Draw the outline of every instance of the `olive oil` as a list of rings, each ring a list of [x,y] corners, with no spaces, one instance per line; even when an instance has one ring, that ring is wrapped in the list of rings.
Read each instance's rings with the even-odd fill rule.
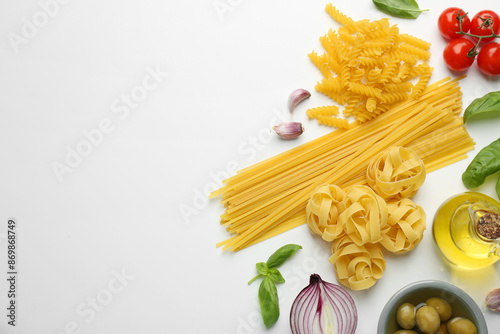
[[[491,265],[500,259],[500,238],[491,231],[498,227],[500,232],[500,204],[489,196],[475,192],[466,192],[452,197],[444,202],[437,211],[433,224],[433,236],[439,252],[443,259],[450,264],[466,269],[479,269]],[[487,229],[481,228],[488,219],[489,224]]]

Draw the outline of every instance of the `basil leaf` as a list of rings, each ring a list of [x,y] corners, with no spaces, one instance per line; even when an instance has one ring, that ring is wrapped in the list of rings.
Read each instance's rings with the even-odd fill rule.
[[[285,280],[278,269],[276,268],[270,268],[268,272],[267,277],[271,278],[275,283],[284,283],[285,281]]]
[[[414,19],[418,17],[422,11],[428,11],[428,9],[422,10],[419,7],[419,6],[415,0],[373,0],[373,2],[378,9],[383,12],[392,16],[396,17]]]
[[[262,262],[258,262],[260,263],[256,263],[256,268],[259,274],[259,275],[256,276],[249,281],[248,284],[250,284],[257,279],[261,277],[264,277],[268,275],[268,271],[269,271],[267,266],[266,263]]]
[[[488,93],[482,97],[476,99],[472,101],[470,105],[468,106],[464,112],[463,120],[464,124],[471,116],[482,114],[490,114],[500,112],[500,91],[492,92]]]
[[[260,262],[256,264],[257,271],[262,275],[264,275],[264,276],[268,274],[268,268],[267,264],[263,262]]]
[[[500,178],[499,178],[496,184],[495,188],[497,195],[497,196],[500,200]]]
[[[500,138],[485,147],[474,157],[474,158],[462,175],[462,180],[464,184],[468,189],[475,188],[483,184],[486,177],[500,170]]]
[[[277,267],[287,260],[290,257],[299,249],[303,248],[299,245],[293,244],[289,244],[284,246],[283,246],[270,256],[266,263],[269,269],[270,268]]]
[[[279,317],[279,304],[277,290],[275,284],[268,276],[261,282],[258,293],[261,311],[262,317],[266,328],[272,327],[277,321]]]

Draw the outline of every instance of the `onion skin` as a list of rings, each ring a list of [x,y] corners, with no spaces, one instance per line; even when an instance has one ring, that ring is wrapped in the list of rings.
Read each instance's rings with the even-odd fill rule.
[[[357,327],[358,316],[354,300],[344,288],[336,284],[323,281],[317,273],[310,276],[310,284],[300,292],[292,304],[290,316],[290,323],[292,334],[354,334]]]

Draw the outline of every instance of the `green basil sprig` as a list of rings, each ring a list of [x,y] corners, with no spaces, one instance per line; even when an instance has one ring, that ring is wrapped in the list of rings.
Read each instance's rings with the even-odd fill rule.
[[[279,317],[279,303],[276,283],[284,283],[285,280],[277,268],[280,265],[293,255],[298,249],[302,249],[301,245],[291,244],[283,246],[273,253],[266,262],[260,262],[256,264],[256,269],[259,274],[250,280],[247,284],[250,284],[258,278],[263,277],[263,279],[259,287],[258,295],[262,317],[266,328],[272,327],[277,321]]]
[[[428,9],[421,10],[419,6],[415,0],[373,0],[373,2],[378,9],[383,12],[392,16],[396,17],[412,19],[416,19],[422,11],[428,11]]]
[[[495,91],[497,92],[492,92],[488,93],[482,97],[474,99],[472,103],[468,106],[464,112],[463,120],[464,124],[470,117],[477,115],[482,114],[486,115],[500,112],[500,91]]]
[[[465,186],[470,189],[475,188],[483,184],[487,176],[495,173],[500,170],[500,138],[479,151],[462,175],[462,180]],[[500,186],[498,183],[496,189],[498,194]]]

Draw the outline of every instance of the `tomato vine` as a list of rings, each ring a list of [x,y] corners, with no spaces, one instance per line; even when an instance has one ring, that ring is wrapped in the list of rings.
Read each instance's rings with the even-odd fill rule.
[[[443,11],[440,16],[438,23],[439,30],[442,36],[447,39],[451,39],[444,50],[443,55],[446,64],[452,71],[465,71],[472,65],[477,56],[481,53],[482,45],[500,37],[500,17],[494,11],[488,10],[483,10],[478,13],[470,20],[467,13],[458,7],[450,7]],[[492,45],[487,44],[484,51],[485,55],[481,55],[481,62],[478,61],[478,65],[481,71],[488,75],[500,75],[500,70],[496,71],[498,66],[491,66],[490,62],[498,62],[498,59],[492,59],[498,55],[499,43],[491,43]]]

